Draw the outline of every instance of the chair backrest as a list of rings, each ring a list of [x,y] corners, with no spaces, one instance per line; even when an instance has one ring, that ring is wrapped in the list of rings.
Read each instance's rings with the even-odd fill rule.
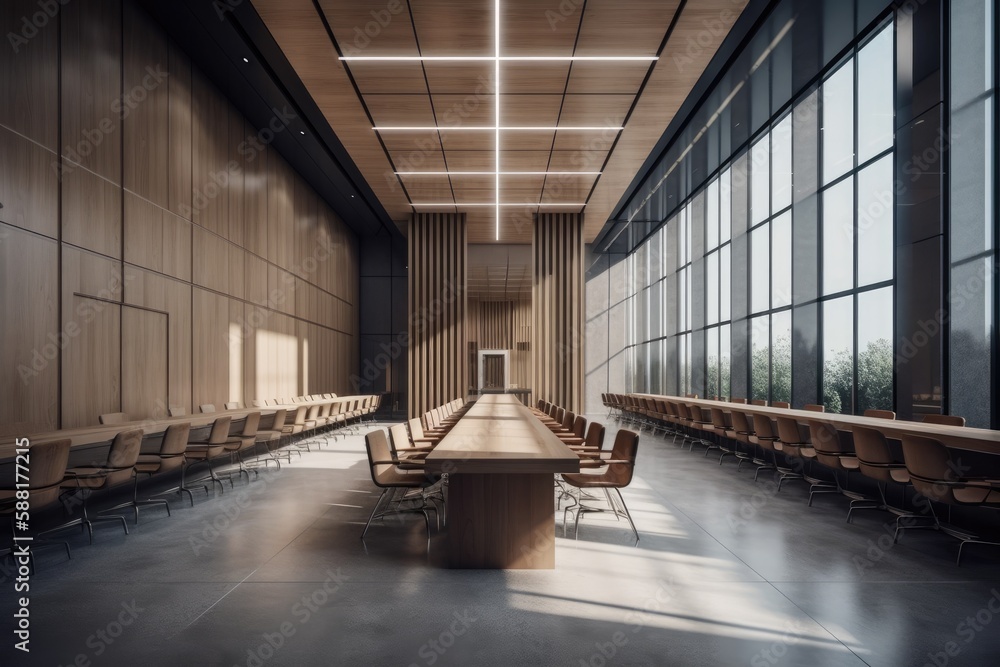
[[[752,405],[759,406],[767,406],[767,401],[762,399],[753,399],[751,402]]]
[[[225,403],[225,410],[234,410],[242,408],[241,402],[237,401],[229,402]]]
[[[203,414],[208,414],[216,412],[215,404],[204,404],[199,406],[200,412]]]
[[[953,504],[957,502],[954,495],[954,483],[959,481],[947,449],[941,442],[931,438],[903,435],[902,442],[905,464],[912,484],[917,492],[932,500]],[[984,499],[990,494],[986,491],[982,494]]]
[[[713,408],[710,410],[712,425],[717,429],[727,430],[728,426],[725,416],[725,414],[721,408]]]
[[[889,410],[869,409],[864,411],[864,416],[872,418],[895,420],[895,412]]]
[[[573,435],[579,438],[583,438],[586,431],[587,421],[585,417],[579,414],[573,421],[572,430]]]
[[[878,430],[866,427],[854,426],[852,430],[855,451],[859,462],[859,468],[864,475],[880,481],[888,482],[893,481],[890,468],[894,463],[888,444],[884,435]]]
[[[820,404],[805,404],[804,409],[808,411],[819,412],[825,412],[825,406]]]
[[[115,437],[110,448],[105,468],[112,470],[106,477],[105,486],[114,486],[132,480],[134,467],[140,453],[143,435],[142,428],[119,432]]]
[[[116,413],[107,413],[99,416],[99,422],[103,425],[120,424],[128,421],[127,413],[118,412]]]
[[[278,409],[274,414],[272,424],[270,430],[276,431],[280,431],[284,426],[285,421],[287,416],[287,409]]]
[[[782,443],[795,444],[806,444],[809,442],[807,433],[802,432],[806,429],[800,427],[799,423],[794,419],[789,417],[779,416],[777,422],[779,439]]]
[[[955,415],[933,414],[924,414],[922,420],[924,423],[953,426],[964,427],[966,424],[966,419],[963,417]]]
[[[768,416],[754,413],[753,418],[754,431],[757,438],[771,440],[777,439],[777,435],[775,434],[772,422]]]
[[[595,421],[591,421],[588,427],[585,442],[586,447],[595,447],[599,449],[603,449],[606,429],[603,425]]]
[[[408,422],[411,435],[414,439],[421,439],[425,438],[423,429],[419,418],[411,418]]]
[[[846,468],[840,458],[851,453],[843,441],[840,433],[833,424],[816,420],[809,420],[810,442],[816,454],[816,458],[818,462],[835,470],[842,470]]]
[[[229,436],[229,432],[232,419],[232,416],[223,416],[215,419],[208,440],[208,444],[213,445],[220,445],[226,442]]]
[[[379,429],[365,435],[366,447],[372,479],[375,484],[380,487],[389,483],[389,478],[395,466],[391,463],[381,463],[376,465],[375,461],[389,461],[393,460],[385,430]]]
[[[407,432],[407,428],[405,423],[393,424],[389,429],[392,447],[392,448],[398,451],[413,447]]]
[[[786,409],[790,409],[790,403],[785,401],[775,401],[771,403],[771,407],[778,408]]]
[[[610,482],[616,487],[621,488],[629,485],[633,476],[639,438],[638,434],[629,430],[623,429],[618,431],[611,453],[611,460],[625,461],[628,463],[613,463],[608,466],[608,470],[602,475],[604,481]]]
[[[564,414],[561,424],[563,429],[569,431],[572,427],[576,417],[575,413],[568,411]]]
[[[243,429],[241,436],[245,438],[256,437],[258,430],[261,414],[260,412],[252,412],[246,416]]]
[[[747,434],[754,434],[753,426],[749,422],[745,413],[739,410],[731,410],[730,414],[733,430],[738,433]]]
[[[178,406],[174,406],[169,408],[169,416],[172,417],[187,416],[188,412],[186,407]]]
[[[747,404],[747,400],[746,398],[736,397],[730,397],[730,401],[729,402],[737,404]]]
[[[190,434],[191,424],[188,422],[170,425],[164,433],[161,443],[159,453],[162,456],[175,456],[183,454],[187,446]]]
[[[39,510],[58,501],[62,491],[60,485],[64,478],[67,467],[71,442],[70,438],[31,445],[29,449],[30,453],[30,477],[28,484],[31,510]]]

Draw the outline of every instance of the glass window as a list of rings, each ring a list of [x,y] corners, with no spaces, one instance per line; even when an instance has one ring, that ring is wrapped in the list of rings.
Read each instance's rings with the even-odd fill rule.
[[[719,386],[719,357],[718,353],[719,339],[719,331],[718,327],[713,327],[706,330],[706,374],[706,399],[720,395]]]
[[[791,310],[786,310],[773,314],[771,324],[771,400],[791,402],[792,366],[792,331]]]
[[[685,334],[679,337],[680,353],[679,358],[681,386],[681,393],[686,394],[691,392],[691,334]]]
[[[823,160],[822,181],[826,184],[848,172],[854,165],[854,76],[853,59],[851,59],[824,82],[821,95],[823,112],[822,131]]]
[[[858,206],[857,229],[858,264],[858,287],[893,279],[893,159],[890,154],[858,172]]]
[[[892,409],[894,404],[893,397],[893,289],[889,287],[860,293],[858,297],[857,345],[857,391],[858,413],[870,409]]]
[[[792,191],[792,117],[789,113],[784,119],[777,124],[772,132],[772,150],[771,155],[772,167],[771,171],[772,183],[772,210],[776,212],[784,210],[791,205]]]
[[[823,253],[823,275],[822,294],[827,295],[850,289],[854,286],[854,224],[853,179],[846,179],[823,192],[823,231],[822,235]]]
[[[706,260],[706,320],[708,324],[716,324],[719,320],[719,252],[715,251],[709,255]]]
[[[717,179],[712,181],[707,189],[706,208],[706,250],[711,250],[715,248],[719,245],[719,184]]]
[[[751,225],[756,224],[768,218],[770,214],[770,199],[769,174],[770,164],[769,136],[765,135],[751,148]]]
[[[690,309],[689,289],[688,276],[689,268],[687,267],[678,272],[678,298],[679,302],[678,315],[678,331],[685,331],[690,329],[690,320],[688,316]]]
[[[731,388],[731,329],[730,325],[723,325],[720,329],[720,363],[720,395],[726,397],[730,396]]]
[[[772,277],[772,298],[771,307],[776,308],[791,305],[792,285],[792,245],[791,212],[787,211],[771,223],[772,253],[771,257]]]
[[[854,296],[846,296],[825,302],[822,309],[823,327],[823,402],[829,412],[849,414],[853,412],[852,388],[854,383],[853,378]]]
[[[720,249],[720,321],[728,321],[731,317],[731,245],[727,244]]]
[[[732,228],[732,196],[731,169],[727,169],[721,174],[720,187],[720,242],[724,243],[731,238]]]
[[[751,319],[751,399],[767,400],[769,388],[769,316],[765,315]]]
[[[770,293],[770,245],[768,224],[764,224],[751,232],[751,312],[755,313],[768,309]]]
[[[889,26],[882,30],[866,45],[858,53],[858,109],[858,162],[863,163],[892,146],[893,137],[894,109],[894,42],[892,28]]]

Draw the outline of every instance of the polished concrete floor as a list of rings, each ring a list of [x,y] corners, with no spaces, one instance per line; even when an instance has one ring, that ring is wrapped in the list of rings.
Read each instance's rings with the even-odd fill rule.
[[[99,524],[92,547],[82,535],[71,535],[73,560],[52,549],[41,554],[31,585],[31,655],[27,658],[10,647],[11,581],[3,581],[4,621],[0,665],[179,665],[183,666],[344,665],[564,665],[574,667],[613,665],[880,665],[1000,665],[1000,551],[974,547],[960,568],[953,565],[957,542],[934,531],[911,531],[894,547],[885,536],[886,515],[870,511],[848,526],[845,499],[827,495],[808,508],[803,485],[791,483],[778,494],[769,479],[754,484],[751,473],[643,434],[635,479],[624,495],[642,535],[637,547],[626,524],[608,516],[586,516],[577,540],[558,538],[555,571],[454,571],[439,567],[440,535],[427,554],[421,518],[376,523],[363,543],[358,536],[377,495],[369,476],[362,437],[348,437],[218,496],[197,495],[194,508],[175,500],[170,519],[160,510],[145,510],[129,536],[112,524]]]

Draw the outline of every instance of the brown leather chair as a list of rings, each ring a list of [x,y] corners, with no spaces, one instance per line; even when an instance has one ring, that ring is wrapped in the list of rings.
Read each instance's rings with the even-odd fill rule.
[[[398,423],[389,427],[390,439],[393,451],[399,459],[414,460],[425,458],[429,452],[433,450],[433,446],[419,445],[412,441],[408,432],[406,423]]]
[[[108,413],[99,415],[99,421],[101,425],[110,425],[121,424],[129,421],[128,414],[121,412],[116,413]]]
[[[57,504],[63,489],[62,485],[67,467],[71,442],[69,438],[30,445],[30,477],[27,484],[29,506],[33,514],[30,526],[35,526],[42,511]],[[28,554],[30,572],[34,573],[33,551],[43,547],[62,545],[66,549],[67,557],[72,558],[68,542],[46,540],[42,537],[47,531],[36,532],[33,536]],[[17,507],[17,488],[2,488],[0,492],[0,515],[8,515],[13,520]],[[0,550],[0,557],[13,554],[17,545],[12,539],[11,548]]]
[[[802,472],[795,478],[804,480],[810,485],[808,506],[811,505],[814,495],[818,493],[834,493],[839,492],[839,485],[836,481],[832,482],[818,478],[810,470],[809,463],[816,460],[817,456],[816,451],[811,441],[809,426],[798,423],[794,418],[779,416],[777,421],[779,440],[782,453],[791,460],[796,461]],[[779,491],[783,479],[779,479],[778,486]]]
[[[220,492],[224,492],[222,481],[216,474],[212,465],[212,460],[224,453],[226,444],[229,439],[229,433],[232,416],[222,416],[215,419],[207,440],[189,440],[185,453],[186,460],[182,474],[182,483],[181,488],[187,489],[184,480],[187,470],[199,463],[206,463],[209,469],[209,478],[212,482],[220,484]],[[207,493],[207,485],[203,486]],[[195,483],[202,481],[198,479]]]
[[[769,469],[777,471],[780,476],[794,476],[795,472],[785,466],[779,466],[777,459],[778,448],[775,444],[779,438],[769,417],[759,414],[752,414],[753,434],[749,436],[750,442],[760,447],[764,454],[762,460],[766,460],[769,452],[772,464],[759,466],[755,473],[754,479],[756,482],[760,471]]]
[[[918,493],[928,500],[948,505],[986,507],[1000,509],[1000,480],[982,477],[960,476],[955,472],[959,468],[952,462],[948,449],[940,441],[930,438],[904,435],[902,440],[905,463],[911,482]],[[978,535],[939,520],[931,502],[927,504],[934,524],[925,527],[937,529],[960,540],[956,563],[960,565],[964,547],[967,543],[1000,546],[1000,541],[984,539]],[[894,540],[898,538],[900,527],[898,521]]]
[[[185,460],[184,454],[186,450],[189,438],[191,424],[186,422],[169,426],[161,437],[159,451],[153,454],[139,454],[136,465],[136,485],[133,490],[133,498],[131,504],[135,510],[135,520],[137,524],[140,506],[152,506],[162,504],[170,517],[169,503],[165,500],[150,499],[142,500],[137,500],[137,491],[138,475],[143,474],[151,476],[183,468]],[[176,491],[181,495],[186,492],[191,496],[190,490],[178,488],[170,491]],[[190,500],[193,507],[193,496]],[[124,504],[118,507],[130,506]]]
[[[264,457],[265,468],[273,460],[276,464],[277,468],[280,469],[280,459],[284,458],[290,464],[291,452],[280,448],[282,438],[285,434],[285,423],[287,416],[287,409],[282,408],[275,411],[269,428],[258,428],[257,435],[257,441],[264,444],[265,448]]]
[[[618,431],[614,445],[607,459],[601,458],[591,461],[581,461],[581,469],[595,469],[596,473],[564,473],[561,478],[566,484],[581,489],[603,489],[610,507],[606,508],[586,506],[579,500],[575,506],[575,537],[577,539],[581,514],[597,512],[610,512],[629,521],[638,543],[640,537],[619,489],[629,486],[633,476],[639,438],[639,434],[623,429]],[[564,511],[564,536],[566,531],[567,521],[567,514],[574,506],[568,506]],[[613,498],[609,490],[613,490],[617,493],[618,505]]]
[[[886,487],[892,483],[901,485],[905,499],[905,486],[910,483],[910,477],[905,464],[894,460],[886,438],[881,432],[876,429],[854,425],[852,429],[855,450],[859,463],[859,470],[865,476],[876,481],[882,502],[874,501],[867,503],[852,503],[847,519],[850,523],[852,513],[858,509],[876,509],[889,512],[896,516],[897,531],[904,518],[909,522],[927,518],[912,513],[902,508],[890,505],[886,499]]]
[[[803,407],[806,411],[821,412],[825,412],[825,406],[821,404],[807,404]]]
[[[869,505],[873,503],[878,506],[877,502],[865,495],[848,489],[850,473],[859,471],[860,464],[857,457],[851,448],[845,441],[845,435],[829,423],[816,420],[809,420],[810,440],[818,462],[833,471],[837,490],[843,495],[850,499],[852,508],[856,502],[863,505]],[[843,485],[839,479],[838,472],[843,472],[845,477]],[[812,497],[811,492],[809,503],[811,507]]]
[[[894,420],[896,416],[894,411],[889,410],[869,409],[864,411],[863,416],[871,418]]]
[[[111,445],[106,462],[102,465],[68,468],[62,485],[64,489],[80,491],[82,496],[82,505],[81,516],[62,525],[58,529],[81,524],[87,529],[90,542],[93,541],[93,521],[121,521],[124,531],[128,534],[127,524],[123,516],[118,515],[90,517],[88,513],[88,501],[93,491],[108,490],[129,482],[134,482],[136,475],[135,467],[140,453],[143,434],[142,429],[134,429],[117,433]]]
[[[238,434],[229,436],[224,445],[224,450],[230,454],[230,461],[237,464],[238,468],[235,473],[241,475],[246,475],[249,484],[250,480],[249,473],[252,469],[257,476],[257,468],[249,468],[245,466],[244,451],[249,450],[256,450],[258,428],[261,416],[260,412],[247,413],[242,431]],[[229,476],[232,485],[231,477],[233,473],[224,473]]]
[[[963,417],[954,415],[934,414],[925,414],[922,418],[922,422],[930,424],[964,427],[966,424],[966,419]]]
[[[426,490],[434,482],[424,472],[423,463],[401,460],[392,453],[384,430],[379,429],[366,434],[365,438],[371,476],[374,484],[383,490],[372,510],[361,536],[363,540],[371,524],[374,519],[396,514],[416,513],[424,516],[427,534],[428,548],[430,539],[430,522],[428,511],[434,511],[437,515],[437,508],[432,504],[428,505],[427,498],[423,492],[407,497],[404,493],[397,503],[395,502],[400,491],[411,490]],[[388,500],[383,510],[379,512],[383,500],[388,495]],[[410,506],[403,506],[405,502],[416,503]]]
[[[786,409],[790,409],[790,403],[785,401],[775,401],[771,403],[771,407],[778,408]]]
[[[725,435],[737,444],[734,453],[738,461],[737,471],[741,470],[743,463],[749,461],[758,468],[773,469],[773,466],[756,455],[755,444],[749,438],[754,435],[753,425],[743,410],[731,409],[729,416],[729,425]],[[740,451],[739,442],[746,445],[745,451]]]

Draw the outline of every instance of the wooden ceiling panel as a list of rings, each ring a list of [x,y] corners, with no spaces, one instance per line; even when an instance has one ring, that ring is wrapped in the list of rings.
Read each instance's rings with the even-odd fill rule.
[[[627,113],[635,98],[634,92],[627,94],[569,94],[565,96],[560,117],[560,125],[583,126],[623,126]]]
[[[345,56],[372,55],[389,55],[412,56],[419,55],[411,22],[405,3],[387,3],[383,0],[353,0],[346,2],[339,0],[320,0],[320,5]],[[266,3],[254,0],[255,8]]]
[[[582,3],[565,0],[505,0],[501,5],[501,50],[504,55],[513,56],[571,56],[581,19]]]
[[[426,131],[391,131],[379,132],[382,141],[390,153],[435,152],[441,154],[441,144],[437,130]]]
[[[664,26],[669,24],[679,5],[679,0],[587,0],[575,54],[586,56],[616,55],[625,56],[655,56],[664,36]]]
[[[516,151],[502,150],[500,158],[500,171],[542,171],[546,170],[549,158],[549,151]]]
[[[369,94],[364,97],[365,103],[373,119],[376,126],[431,126],[435,124],[433,111],[429,99],[424,95]]]
[[[473,95],[491,97],[495,89],[495,67],[493,62],[485,61],[460,62],[446,61],[424,61],[424,67],[430,92],[434,94]]]
[[[488,151],[448,151],[448,165],[451,170],[464,171],[491,171],[495,169],[495,154],[493,150]]]
[[[392,160],[397,171],[446,171],[444,156],[440,151],[418,150],[401,151],[391,152]],[[384,174],[380,174],[380,177],[384,178]]]
[[[640,61],[604,62],[579,61],[574,63],[570,73],[567,93],[588,93],[635,94],[639,89],[652,63]]]
[[[439,125],[450,127],[466,126],[471,127],[493,127],[495,123],[495,99],[493,95],[467,95],[433,94],[431,98]]]
[[[456,193],[474,192],[493,192],[495,188],[495,177],[492,175],[451,175],[452,186]]]
[[[415,61],[389,63],[365,61],[351,61],[348,66],[362,95],[375,94],[427,94],[427,89],[420,63]]]
[[[486,132],[480,131],[467,132],[461,131],[445,131],[441,133],[442,143],[446,151],[459,150],[492,151],[495,145],[495,133],[491,131]]]
[[[556,133],[553,131],[546,132],[538,131],[503,131],[501,135],[501,145],[504,150],[551,150]]]
[[[562,95],[518,95],[502,94],[500,103],[501,111],[501,125],[505,127],[530,126],[555,126],[558,120],[562,99]]]
[[[569,62],[562,61],[544,61],[538,62],[506,61],[501,64],[500,80],[503,92],[513,94],[553,94],[562,95],[565,89],[569,73],[570,66]]]
[[[557,132],[554,146],[554,150],[587,152],[595,148],[606,151],[619,134],[616,130],[610,128],[602,131],[580,131],[564,130]]]
[[[508,189],[522,189],[526,188],[540,191],[545,178],[543,175],[502,175],[500,179],[501,191],[505,191]]]
[[[584,151],[553,151],[549,167],[550,171],[597,171],[601,169],[608,154],[608,146],[603,148],[599,147]]]
[[[493,4],[492,0],[421,0],[408,3],[413,16],[413,24],[419,37],[421,53],[426,56],[484,55],[493,56],[495,51],[494,38]]]

